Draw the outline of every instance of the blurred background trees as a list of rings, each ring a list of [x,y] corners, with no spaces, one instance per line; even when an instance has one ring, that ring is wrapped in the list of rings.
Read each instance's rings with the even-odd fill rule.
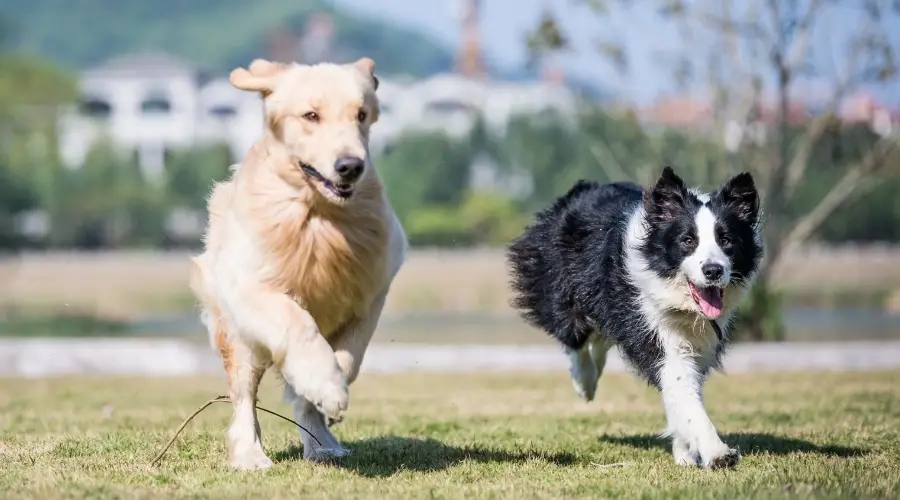
[[[501,247],[518,234],[533,214],[580,179],[650,183],[668,163],[693,183],[709,189],[740,170],[753,171],[764,194],[765,238],[769,254],[743,318],[750,339],[781,339],[780,298],[769,282],[784,253],[802,243],[900,243],[900,158],[897,132],[886,133],[873,123],[842,123],[837,108],[847,94],[870,83],[896,82],[896,2],[870,1],[749,2],[741,11],[729,11],[730,2],[657,0],[658,12],[680,37],[660,58],[679,89],[707,88],[712,96],[709,122],[700,128],[646,122],[630,107],[584,97],[574,118],[547,112],[514,116],[502,129],[488,127],[482,116],[467,135],[453,137],[437,132],[412,132],[394,141],[374,159],[413,247]],[[225,144],[169,151],[162,178],[146,179],[135,158],[102,141],[92,148],[81,168],[64,167],[57,153],[58,110],[77,101],[75,70],[121,53],[155,47],[185,58],[218,75],[265,52],[264,44],[278,44],[266,35],[275,24],[300,25],[328,7],[318,2],[272,1],[262,11],[237,0],[134,2],[91,0],[69,18],[62,0],[30,0],[0,7],[0,248],[158,249],[198,247],[206,197],[213,182],[226,178],[234,159]],[[331,57],[346,60],[364,54],[376,58],[380,73],[422,76],[452,70],[453,58],[448,50],[413,32],[329,11],[337,36]],[[567,30],[548,13],[525,42],[536,65],[568,47]],[[830,82],[815,114],[793,113],[790,96],[797,82],[812,76]],[[635,62],[616,32],[599,30],[598,52],[626,81]],[[826,46],[809,42],[832,8],[860,25],[847,38]],[[618,17],[627,22],[630,2],[622,0],[591,1],[599,23]],[[92,22],[90,16],[101,11],[118,22]],[[824,69],[813,61],[832,60]],[[697,56],[697,46],[710,48]]]
[[[676,165],[693,171],[686,177],[710,186],[741,170],[752,172],[761,191],[764,216],[763,235],[766,252],[754,289],[743,309],[743,323],[750,336],[759,340],[783,338],[780,322],[766,319],[777,315],[771,282],[785,252],[818,237],[857,241],[890,238],[887,227],[896,225],[896,203],[876,209],[873,204],[887,191],[871,193],[887,183],[893,188],[900,171],[900,140],[895,133],[874,131],[872,127],[844,127],[836,117],[846,97],[870,84],[884,85],[899,82],[896,31],[900,21],[900,3],[881,0],[752,1],[739,3],[714,1],[656,0],[655,11],[678,36],[655,53],[653,63],[669,66],[672,81],[682,93],[702,89],[711,96],[709,128],[720,133],[725,151],[714,159],[669,133],[666,152],[682,156]],[[570,48],[564,30],[548,12],[526,42],[536,59]],[[615,29],[607,31],[597,43],[599,55],[626,80],[635,61],[623,38],[617,38]],[[588,2],[600,23],[619,22],[618,26],[628,25],[634,4],[625,0],[596,0]],[[860,206],[852,203],[868,192],[864,209],[878,222],[864,222],[854,230],[847,226],[847,216],[860,216]],[[825,96],[797,98],[802,81],[816,80]],[[814,102],[819,111],[813,118],[797,112],[795,102]],[[636,179],[621,170],[617,177]],[[827,23],[841,23],[839,31]]]

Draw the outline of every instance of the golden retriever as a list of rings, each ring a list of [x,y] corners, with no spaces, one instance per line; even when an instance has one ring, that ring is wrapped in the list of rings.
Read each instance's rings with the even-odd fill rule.
[[[230,73],[230,81],[236,88],[261,94],[265,111],[265,133],[228,180],[215,185],[208,201],[209,222],[204,238],[204,252],[192,259],[190,286],[202,306],[201,318],[223,360],[235,413],[227,437],[230,466],[240,469],[268,468],[272,463],[263,450],[255,406],[258,385],[265,371],[273,365],[285,382],[285,398],[294,406],[297,421],[312,432],[316,440],[301,432],[305,459],[320,460],[348,455],[328,427],[341,419],[348,404],[348,385],[354,381],[382,311],[391,282],[402,265],[407,246],[406,237],[390,205],[368,153],[369,131],[379,114],[373,60],[364,57],[352,64],[282,64],[259,59]]]

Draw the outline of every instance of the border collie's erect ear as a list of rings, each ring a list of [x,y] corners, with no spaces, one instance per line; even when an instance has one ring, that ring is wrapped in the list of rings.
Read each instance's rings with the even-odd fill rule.
[[[760,202],[759,197],[752,175],[746,171],[735,176],[726,182],[720,190],[720,195],[725,205],[731,209],[737,216],[742,221],[750,223],[756,223],[758,219]]]
[[[645,210],[650,218],[657,220],[665,220],[673,218],[684,208],[688,197],[688,190],[682,179],[676,174],[671,167],[666,166],[656,184],[651,188],[646,190],[643,201]]]

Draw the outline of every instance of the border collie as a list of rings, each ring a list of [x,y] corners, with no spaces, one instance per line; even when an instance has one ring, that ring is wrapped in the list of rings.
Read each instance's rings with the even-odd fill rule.
[[[538,214],[523,234],[509,246],[507,255],[512,277],[513,303],[527,322],[545,331],[565,346],[571,361],[571,375],[576,392],[587,401],[592,401],[609,350],[613,345],[647,382],[661,392],[668,423],[667,435],[673,437],[673,455],[678,464],[715,468],[732,467],[739,461],[740,453],[722,442],[703,405],[702,388],[709,371],[718,367],[729,338],[733,311],[755,276],[763,252],[759,232],[759,197],[750,173],[738,174],[709,195],[689,187],[667,166],[654,186],[646,190],[632,183],[599,184],[582,180],[551,206]]]

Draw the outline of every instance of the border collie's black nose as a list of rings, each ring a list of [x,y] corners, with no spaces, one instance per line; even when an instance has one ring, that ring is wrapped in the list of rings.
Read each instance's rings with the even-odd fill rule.
[[[721,264],[713,263],[704,264],[701,269],[706,279],[714,282],[720,280],[724,273],[724,269]]]
[[[335,170],[342,179],[348,182],[354,182],[360,177],[364,169],[364,163],[363,159],[356,157],[347,156],[343,157],[339,157],[335,164]]]

